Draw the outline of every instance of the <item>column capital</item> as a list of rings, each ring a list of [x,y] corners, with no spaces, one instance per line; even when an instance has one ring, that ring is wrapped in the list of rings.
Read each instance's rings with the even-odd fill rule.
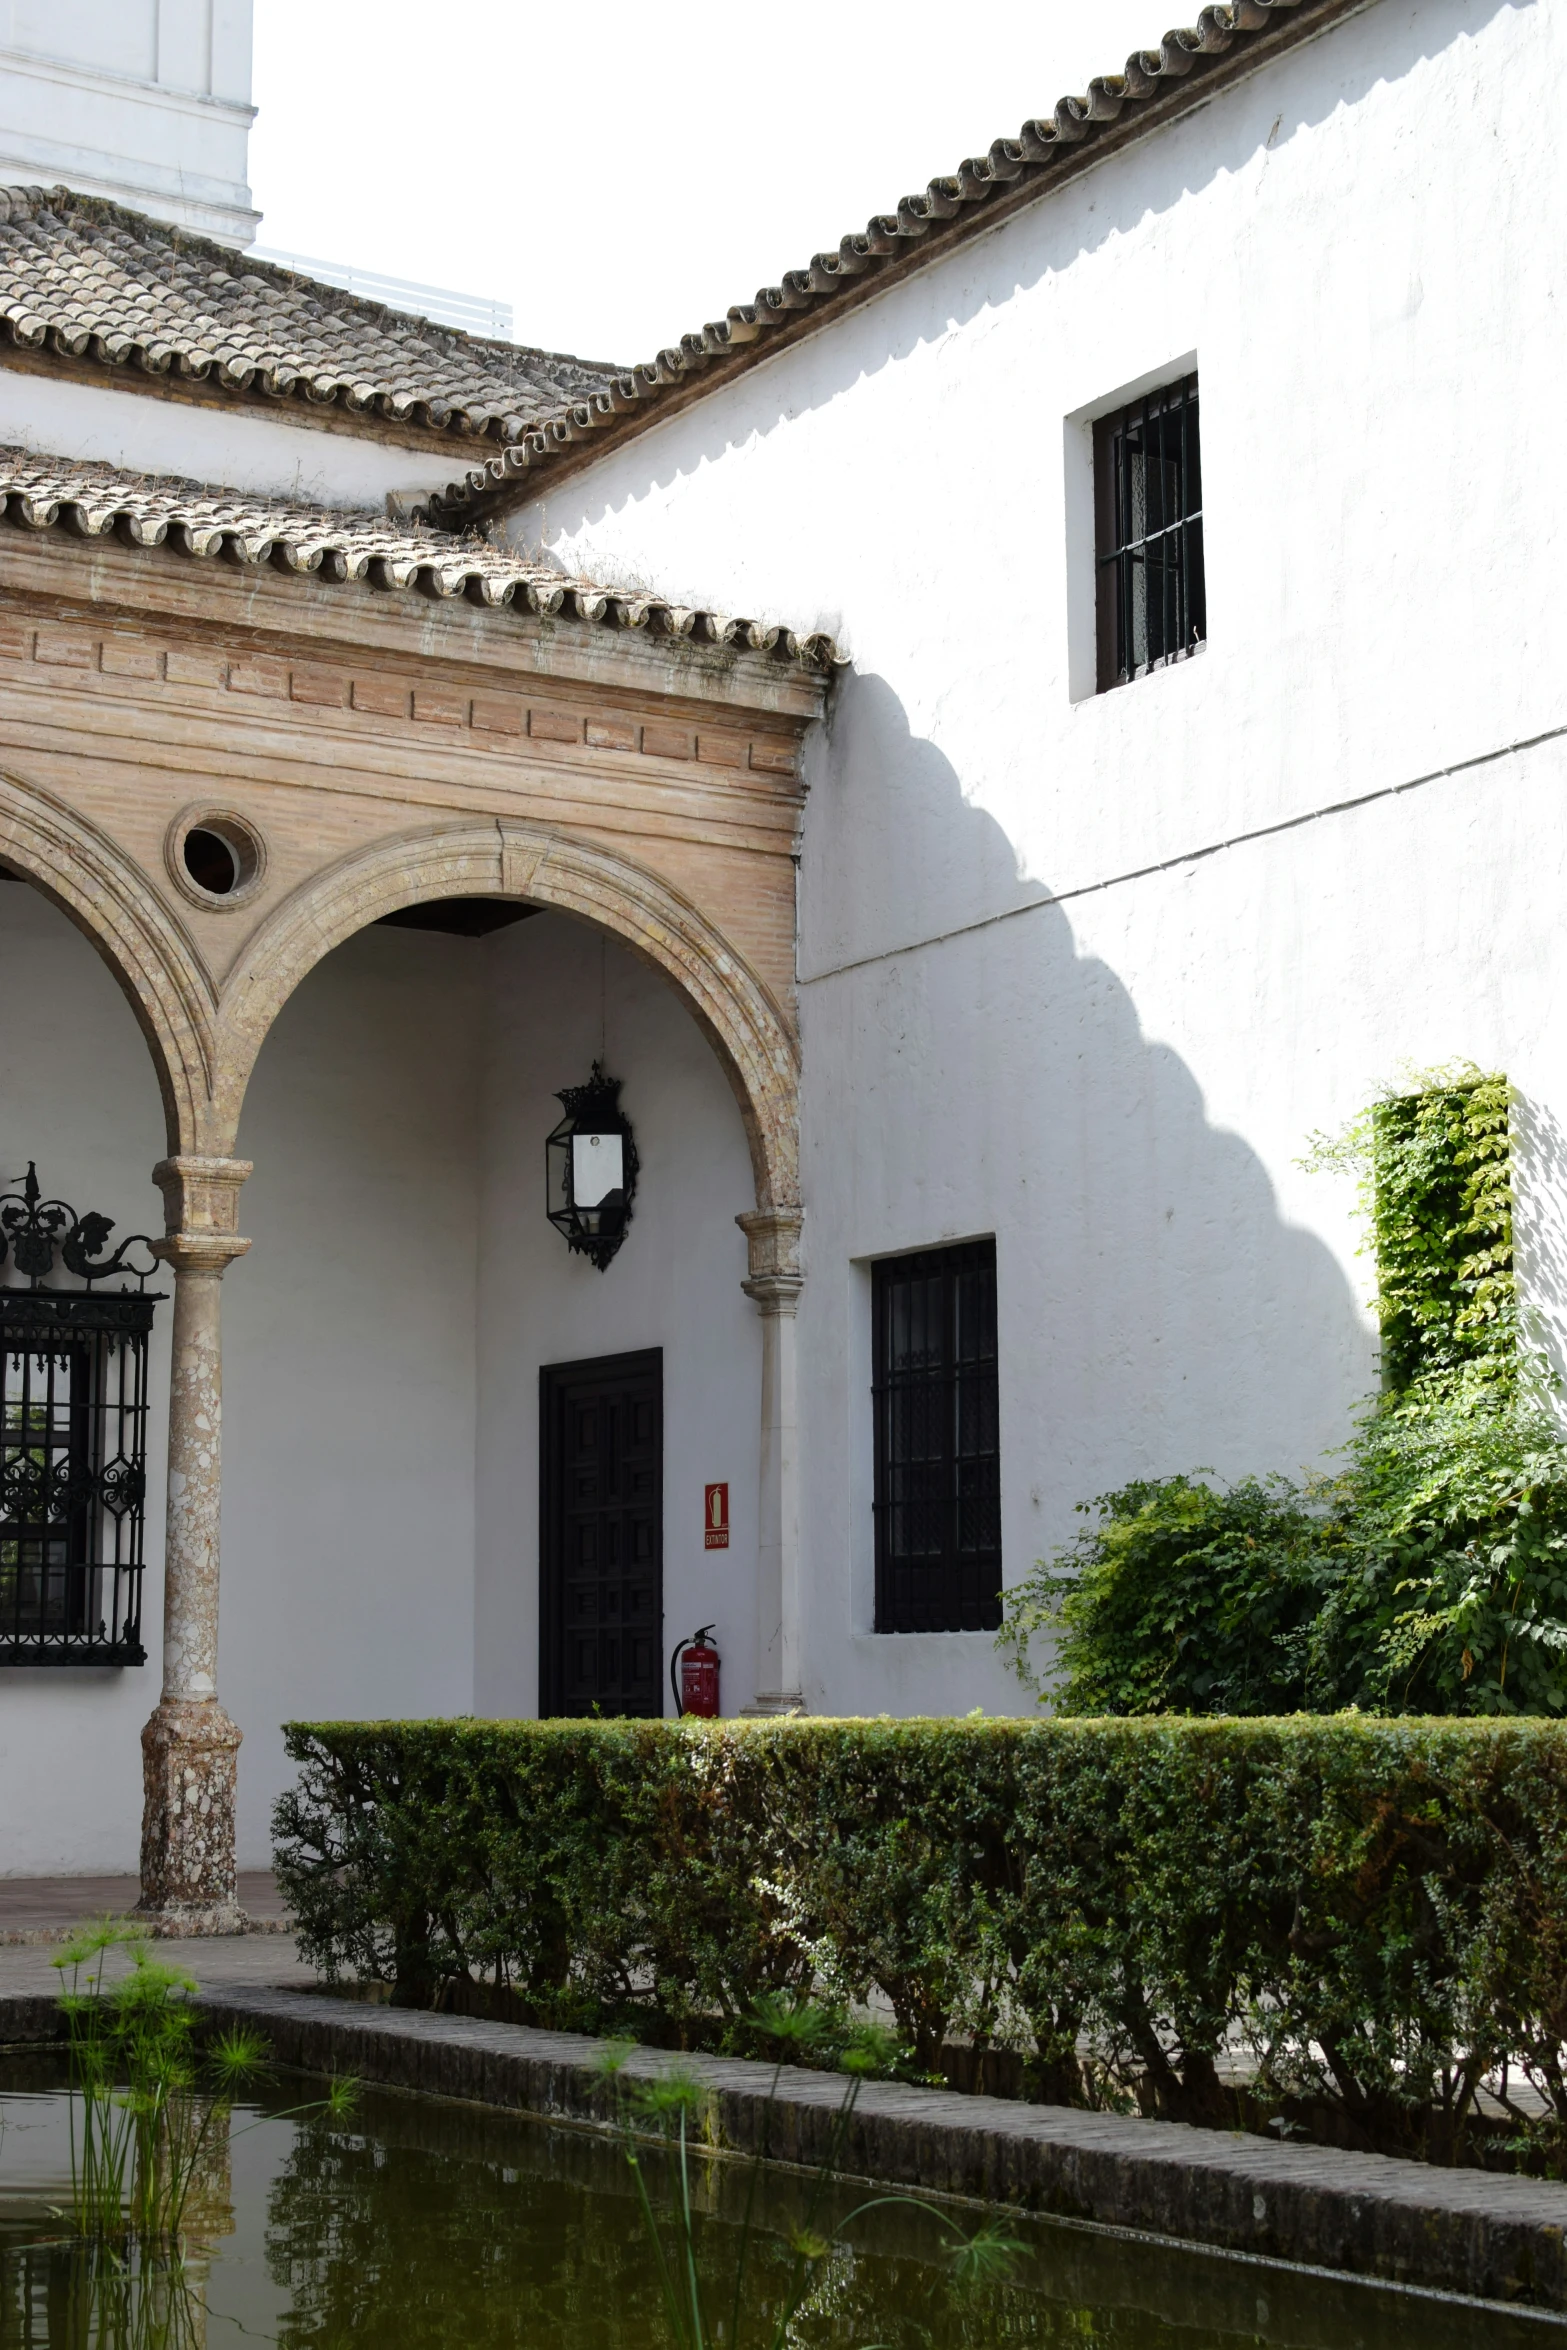
[[[232,1260],[249,1249],[250,1240],[237,1234],[238,1193],[253,1169],[252,1161],[181,1154],[157,1163],[152,1178],[164,1195],[166,1235],[152,1244],[153,1253],[180,1271],[211,1271],[221,1274]]]
[[[799,1263],[799,1247],[804,1212],[796,1205],[744,1212],[734,1219],[748,1241],[749,1271],[741,1286],[763,1315],[794,1314],[804,1282]]]

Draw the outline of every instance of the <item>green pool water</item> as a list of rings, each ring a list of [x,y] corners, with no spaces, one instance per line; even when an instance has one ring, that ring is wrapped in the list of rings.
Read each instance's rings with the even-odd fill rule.
[[[349,2123],[285,2117],[316,2085],[286,2076],[234,2113],[229,2145],[210,2169],[199,2216],[201,2293],[188,2341],[237,2350],[258,2342],[302,2350],[644,2350],[666,2343],[654,2265],[621,2149],[595,2134],[388,2092],[365,2091]],[[813,2269],[813,2291],[789,2338],[801,2350],[965,2350],[982,2345],[1116,2346],[1116,2350],[1221,2350],[1262,2344],[1313,2350],[1542,2350],[1567,2343],[1567,2325],[1185,2251],[1068,2224],[1016,2220],[1023,2251],[1010,2281],[954,2291],[931,2218],[892,2207],[866,2216]],[[85,2323],[67,2249],[49,2209],[69,2195],[68,2109],[57,2059],[12,2059],[0,2076],[0,2350],[122,2350]],[[767,2350],[789,2234],[803,2219],[808,2183],[779,2172],[765,2179],[745,2317],[735,2350]],[[741,2164],[715,2161],[698,2173],[701,2260],[714,2279],[732,2275],[747,2181]],[[860,2195],[845,2191],[819,2220],[835,2223]],[[648,2157],[656,2197],[662,2156]],[[980,2215],[953,2207],[965,2229]]]

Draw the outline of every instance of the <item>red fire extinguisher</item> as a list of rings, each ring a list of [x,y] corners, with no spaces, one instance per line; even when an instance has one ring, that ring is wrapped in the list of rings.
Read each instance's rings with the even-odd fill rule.
[[[710,1624],[700,1628],[691,1639],[677,1643],[670,1660],[670,1678],[678,1715],[707,1719],[717,1718],[720,1710],[719,1687],[719,1653],[708,1637],[715,1628]]]

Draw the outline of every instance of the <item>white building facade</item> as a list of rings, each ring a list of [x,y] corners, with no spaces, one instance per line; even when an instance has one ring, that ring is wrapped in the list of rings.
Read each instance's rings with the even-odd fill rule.
[[[328,714],[346,766],[234,695],[235,771],[215,775],[200,727],[113,702],[99,629],[101,733],[90,759],[50,713],[44,595],[68,632],[155,582],[201,636],[187,500],[159,545],[44,584],[0,543],[0,594],[27,608],[29,687],[0,704],[7,789],[77,798],[138,872],[162,876],[165,764],[268,841],[275,922],[402,802],[559,826],[695,907],[797,1046],[794,1193],[758,1183],[758,1092],[682,964],[514,858],[473,888],[532,916],[474,932],[365,919],[308,962],[261,1042],[231,1142],[250,1252],[225,1275],[220,1691],[240,1729],[238,1858],[263,1864],[285,1718],[582,1709],[561,1680],[550,1404],[572,1366],[657,1365],[657,1703],[676,1636],[715,1626],[725,1713],[759,1702],[833,1713],[1015,1711],[1028,1702],[994,1648],[999,1591],[1072,1530],[1077,1503],[1139,1475],[1297,1471],[1342,1441],[1376,1366],[1349,1187],[1298,1164],[1402,1069],[1472,1059],[1517,1087],[1520,1284],[1549,1336],[1559,1314],[1564,689],[1556,670],[1565,474],[1551,448],[1565,327],[1547,230],[1567,193],[1548,103],[1567,62],[1552,0],[1270,7],[1242,0],[978,165],[780,290],[624,377],[527,352],[527,389],[348,408],[289,326],[316,391],[255,396],[0,348],[12,523],[30,465],[172,475],[336,519],[428,509],[431,547],[477,525],[492,556],[622,617],[527,623],[531,711],[572,665],[596,704],[558,753],[533,721],[500,784],[468,689],[464,759],[417,763],[399,735],[350,753],[357,686]],[[4,1000],[40,1008],[0,1039],[0,1170],[157,1234],[148,1170],[168,1146],[153,1063],[81,914],[1,844]],[[1,1872],[128,1868],[144,1799],[135,1741],[159,1661],[170,1318],[152,1334],[145,1667],[0,1665]],[[263,606],[233,614],[284,662],[291,627],[352,630],[408,673],[408,737],[467,661],[500,660],[487,614],[393,643],[392,597],[272,555]],[[595,1061],[619,1079],[642,1167],[626,1240],[602,1274],[545,1220],[544,1138]],[[1120,645],[1112,579],[1145,593],[1157,563],[1179,596],[1167,637]],[[230,913],[184,906],[217,995],[279,929],[230,952]],[[1156,549],[1148,418],[1170,412],[1188,437],[1159,476],[1179,562]],[[333,297],[327,339],[378,334],[368,306]],[[1121,536],[1106,484],[1136,442]],[[727,1546],[709,1547],[712,1487],[727,1496]],[[252,306],[295,298],[262,268]]]
[[[259,216],[252,207],[246,165],[251,105],[252,0],[9,0],[0,14],[0,183],[65,184],[241,248],[253,240]]]
[[[1454,4],[1366,8],[641,436],[521,505],[505,527],[572,566],[832,628],[852,662],[812,753],[798,905],[807,1280],[801,1303],[805,1695],[821,1711],[996,1710],[1018,1702],[986,1637],[877,1638],[869,1541],[868,1264],[880,1255],[993,1233],[999,1262],[1003,1550],[1009,1578],[1072,1530],[1075,1503],[1135,1476],[1208,1466],[1227,1476],[1320,1462],[1376,1379],[1349,1191],[1299,1168],[1315,1131],[1336,1132],[1398,1072],[1468,1059],[1507,1071],[1521,1094],[1520,1178],[1546,1195],[1520,1220],[1520,1281],[1538,1311],[1559,1310],[1553,1133],[1564,1106],[1561,897],[1564,685],[1552,657],[1564,512],[1547,399],[1567,324],[1543,230],[1563,191],[1558,146],[1515,92],[1562,87],[1567,21],[1558,7]],[[1095,692],[1094,419],[1192,374],[1199,380],[1208,634],[1198,658]]]

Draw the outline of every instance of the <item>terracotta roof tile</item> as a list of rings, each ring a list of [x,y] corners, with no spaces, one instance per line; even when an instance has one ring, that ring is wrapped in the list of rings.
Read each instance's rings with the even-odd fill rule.
[[[111,535],[136,548],[170,546],[185,555],[409,592],[613,628],[636,629],[767,654],[820,671],[843,660],[830,637],[820,632],[801,635],[758,621],[677,606],[655,596],[606,587],[523,559],[475,534],[460,537],[419,524],[392,523],[373,513],[263,500],[174,478],[135,476],[104,465],[41,457],[16,448],[0,448],[0,506],[10,524],[35,530],[61,529],[91,540]]]
[[[334,405],[346,415],[401,422],[503,443],[613,382],[615,367],[476,337],[369,301],[98,199],[60,188],[0,188],[0,335],[24,348],[203,383],[255,398]]]
[[[1196,104],[1216,85],[1361,6],[1368,0],[1235,0],[1203,8],[1193,28],[1168,32],[1157,47],[1133,52],[1121,71],[1092,79],[1085,95],[1061,97],[1054,109],[899,203],[774,285],[641,364],[578,396],[431,502],[436,518],[456,525],[534,498],[542,475],[581,466],[612,444],[648,428],[840,310],[864,301],[883,284],[980,233],[1117,146]]]

